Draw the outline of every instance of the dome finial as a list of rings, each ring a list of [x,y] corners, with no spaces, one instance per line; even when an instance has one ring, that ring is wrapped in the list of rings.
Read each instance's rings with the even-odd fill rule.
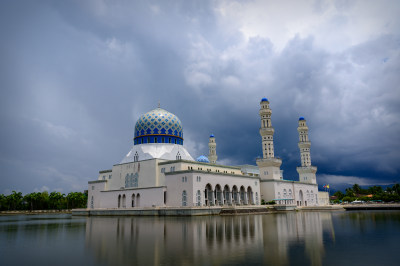
[[[158,108],[160,108],[160,99],[158,102]]]

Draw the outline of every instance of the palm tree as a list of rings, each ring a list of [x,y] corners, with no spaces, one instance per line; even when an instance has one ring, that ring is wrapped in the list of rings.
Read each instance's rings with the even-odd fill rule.
[[[361,188],[358,184],[354,184],[352,188],[355,193],[358,194],[360,193],[361,189]]]

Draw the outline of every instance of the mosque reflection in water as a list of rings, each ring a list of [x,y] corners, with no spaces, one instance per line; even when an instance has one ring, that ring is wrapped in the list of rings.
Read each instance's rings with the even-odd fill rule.
[[[334,238],[331,213],[327,212],[291,212],[263,215],[225,216],[179,217],[87,217],[86,232],[86,242],[87,250],[100,264],[120,264],[149,265],[170,264],[179,265],[194,264],[198,265],[211,264],[227,264],[231,265],[248,264],[283,265],[293,264],[297,254],[306,264],[321,265],[324,254],[323,237]]]

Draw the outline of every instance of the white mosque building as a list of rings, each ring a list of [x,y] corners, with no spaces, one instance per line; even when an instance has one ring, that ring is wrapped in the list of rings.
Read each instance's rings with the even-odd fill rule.
[[[271,123],[271,110],[267,99],[263,98],[260,103],[260,114],[261,124],[260,133],[262,140],[262,158],[257,159],[257,166],[253,165],[231,166],[222,165],[217,163],[216,140],[215,135],[210,135],[209,142],[209,156],[199,156],[195,161],[184,146],[183,127],[177,116],[161,108],[157,108],[140,116],[135,126],[134,145],[126,156],[118,163],[113,165],[112,169],[99,171],[98,181],[88,181],[88,209],[104,209],[150,207],[193,207],[218,206],[260,205],[262,200],[267,202],[273,200],[280,205],[303,206],[314,206],[327,204],[324,192],[319,193],[316,178],[317,167],[311,165],[310,148],[311,144],[308,138],[308,127],[304,118],[300,116],[298,129],[301,166],[296,169],[299,174],[299,181],[284,180],[280,168],[282,161],[274,156],[274,129]]]

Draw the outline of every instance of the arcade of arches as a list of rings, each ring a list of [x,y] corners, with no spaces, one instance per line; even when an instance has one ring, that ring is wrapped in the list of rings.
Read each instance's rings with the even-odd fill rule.
[[[136,195],[134,192],[131,196],[129,207],[140,207],[140,195],[138,192]],[[119,194],[118,197],[118,208],[127,208],[127,202],[126,204],[127,199],[125,198],[127,198],[125,194]]]
[[[254,193],[250,185],[246,188],[243,186],[239,186],[233,185],[231,189],[229,185],[222,187],[218,184],[213,188],[210,184],[207,184],[202,194],[199,189],[196,194],[196,206],[202,206],[203,204],[207,206],[212,206],[235,205],[259,205],[259,196],[257,192]]]

